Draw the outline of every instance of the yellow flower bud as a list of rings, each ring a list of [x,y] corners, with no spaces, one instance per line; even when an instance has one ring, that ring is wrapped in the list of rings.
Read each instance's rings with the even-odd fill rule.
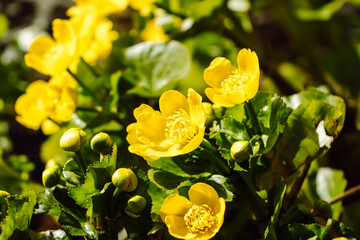
[[[205,127],[206,126],[208,126],[215,118],[215,114],[212,107],[212,104],[207,102],[202,102],[203,107],[205,111],[206,117]]]
[[[140,214],[139,214],[146,206],[146,199],[143,197],[139,195],[137,195],[129,199],[125,208],[125,213],[129,216],[133,218],[136,218],[140,216]]]
[[[212,107],[213,110],[216,117],[221,118],[223,118],[221,117],[225,114],[226,108],[222,106],[217,104],[213,104]]]
[[[118,188],[123,191],[129,192],[135,190],[138,184],[138,180],[136,175],[135,174],[131,169],[125,168],[120,168],[116,170],[112,176],[112,181],[114,185]]]
[[[248,159],[252,151],[251,147],[248,141],[236,141],[232,146],[230,150],[231,157],[237,162],[242,162]]]
[[[50,188],[54,186],[58,183],[60,177],[61,171],[60,173],[60,168],[56,165],[57,166],[53,166],[44,170],[42,174],[42,180],[43,184],[46,188]]]
[[[76,152],[80,150],[82,146],[86,143],[87,137],[86,133],[81,129],[79,128],[71,128],[64,133],[60,140],[60,147],[65,150],[68,151],[72,152]]]
[[[112,146],[112,140],[110,136],[106,133],[101,132],[97,134],[91,139],[91,149],[99,153],[108,153]]]

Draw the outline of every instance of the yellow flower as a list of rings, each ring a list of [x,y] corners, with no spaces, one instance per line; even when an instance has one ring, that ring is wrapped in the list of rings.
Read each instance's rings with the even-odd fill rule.
[[[55,75],[64,72],[69,66],[72,70],[76,70],[76,66],[73,64],[74,58],[76,55],[76,45],[77,41],[72,24],[69,20],[55,19],[52,24],[53,29],[53,33],[54,39],[50,37],[46,36],[41,36],[36,38],[32,43],[29,49],[29,51],[25,56],[25,61],[27,65],[46,75],[54,76]]]
[[[155,110],[148,105],[144,104],[134,110],[134,116],[138,122],[130,124],[127,128],[128,135],[126,140],[130,143],[129,151],[143,157],[146,160],[155,160],[161,157],[168,157],[180,155],[188,153],[197,148],[201,143],[203,139],[205,128],[206,115],[202,103],[202,97],[192,89],[188,89],[188,100],[180,93],[174,90],[170,90],[162,94],[159,100],[160,112]]]
[[[249,49],[243,49],[239,51],[237,58],[238,68],[235,68],[228,59],[221,57],[215,58],[211,63],[209,67],[205,69],[204,76],[205,82],[212,88],[206,88],[205,93],[212,102],[222,106],[229,107],[242,103],[249,100],[255,96],[258,90],[259,84],[259,78],[260,74],[259,63],[257,55]]]
[[[153,3],[157,1],[158,0],[130,0],[130,6],[135,10],[139,11],[141,15],[146,16],[150,13],[153,7]]]
[[[71,16],[80,15],[84,12],[96,12],[97,15],[105,16],[108,15],[119,13],[123,11],[128,7],[129,1],[130,0],[78,0],[74,0],[76,4],[76,6],[69,8],[66,15]]]
[[[43,122],[47,118],[47,114],[41,98],[40,97],[46,90],[47,86],[46,82],[42,80],[38,80],[31,83],[27,88],[25,93],[19,97],[15,103],[15,110],[18,115],[16,119],[19,123],[26,127],[34,130],[38,130]]]
[[[68,86],[60,87],[56,84],[52,84],[52,79],[48,82],[41,80],[37,80],[29,85],[25,93],[18,98],[15,104],[15,110],[18,115],[16,119],[19,123],[30,129],[37,130],[41,127],[43,131],[43,133],[48,135],[57,131],[60,127],[55,123],[62,123],[70,120],[73,113],[76,107],[76,93]]]
[[[226,205],[224,199],[218,196],[216,190],[209,185],[204,183],[197,183],[190,187],[188,194],[189,196],[189,200],[186,198],[177,194],[173,194],[166,198],[161,207],[160,214],[163,221],[167,226],[170,234],[174,237],[182,239],[201,240],[206,240],[212,238],[220,229],[223,223]]]
[[[338,237],[336,238],[331,239],[333,240],[349,240],[347,238],[343,237]]]
[[[169,36],[165,34],[164,29],[157,25],[156,23],[156,19],[152,19],[154,20],[149,21],[146,26],[141,35],[143,41],[158,42],[164,42],[169,40]]]
[[[50,84],[60,87],[69,87],[72,89],[76,89],[76,88],[78,85],[77,81],[66,71],[65,71],[61,73],[51,77],[51,78],[49,81]]]

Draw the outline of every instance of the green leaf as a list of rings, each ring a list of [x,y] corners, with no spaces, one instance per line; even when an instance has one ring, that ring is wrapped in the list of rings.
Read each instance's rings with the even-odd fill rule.
[[[128,62],[131,67],[132,71],[136,74],[136,78],[127,79],[132,80],[135,87],[129,90],[128,94],[136,94],[143,97],[158,97],[165,91],[173,88],[177,80],[184,78],[187,74],[190,68],[190,56],[185,46],[178,42],[174,41],[170,41],[166,43],[155,43],[145,42],[137,44],[129,48],[125,51],[125,55]]]
[[[1,14],[0,15],[0,39],[2,38],[4,34],[8,31],[9,27],[10,23],[9,25],[9,21],[6,16],[7,15]]]
[[[189,178],[180,177],[171,173],[159,170],[152,169],[148,169],[148,176],[150,181],[156,184],[157,186],[165,191],[172,191],[177,188],[178,185],[182,182],[187,180]]]
[[[295,12],[297,17],[301,20],[306,21],[326,21],[330,19],[337,11],[339,11],[346,2],[346,0],[334,0],[316,9],[314,9],[299,7],[295,8]]]
[[[281,209],[285,195],[287,186],[284,184],[279,187],[280,188],[276,197],[274,201],[275,202],[274,207],[273,215],[271,217],[269,224],[266,229],[264,235],[264,239],[268,239],[275,240],[277,239],[276,235],[275,226],[276,224],[281,211]]]
[[[329,95],[319,92],[307,92],[302,94],[293,96],[290,100],[292,106],[297,108],[291,113],[288,119],[281,139],[277,142],[276,147],[277,150],[276,157],[288,166],[297,168],[305,162],[313,160],[319,157],[328,150],[332,141],[337,137],[341,130],[344,122],[345,112],[345,106],[343,101],[341,98]],[[314,99],[303,101],[305,100],[314,96]]]
[[[84,181],[84,177],[81,175],[83,174],[77,174],[82,172],[80,168],[75,160],[71,158],[64,165],[62,173],[66,181],[71,184],[75,185],[79,185],[83,183]]]
[[[41,233],[36,233],[36,239],[41,240],[69,240],[69,239],[65,231],[61,230],[47,230],[49,231],[39,232]]]
[[[65,211],[61,211],[61,213],[58,220],[62,227],[72,235],[75,236],[86,236],[90,238],[91,239],[98,239],[98,237],[97,232],[92,223],[89,222],[85,220],[80,221],[72,215],[68,213]]]
[[[1,231],[0,239],[8,239],[11,237],[15,230],[25,231],[29,228],[31,219],[33,214],[33,210],[36,203],[36,193],[33,191],[29,191],[29,198],[24,198],[26,197],[14,195],[7,198],[8,204],[8,213],[6,217],[2,223],[1,227],[2,233]]]
[[[316,177],[316,190],[319,198],[328,202],[339,195],[343,193],[347,185],[347,181],[344,177],[343,171],[324,167],[318,169]],[[341,201],[331,205],[333,212],[333,218],[338,219],[342,211],[342,205]]]
[[[113,193],[115,190],[115,186],[110,182],[105,184],[104,188],[99,192],[94,193],[88,196],[88,208],[87,215],[90,217],[96,217],[100,215],[108,206],[108,204],[111,200],[113,195]]]
[[[111,92],[110,91],[111,100],[109,104],[109,106],[110,112],[115,113],[119,112],[118,111],[118,103],[120,98],[118,88],[119,82],[121,78],[122,72],[118,71],[118,72],[112,74],[110,78],[110,82]]]
[[[112,148],[112,153],[110,154],[105,155],[102,160],[103,165],[107,168],[109,175],[111,175],[112,176],[116,169],[117,165],[117,155],[118,149],[116,144],[115,142]]]
[[[208,176],[211,174],[208,172],[206,172],[206,168],[202,165],[195,161],[191,161],[185,157],[181,156],[179,157],[165,158],[161,158],[157,160],[153,161],[149,161],[147,162],[150,167],[164,171],[181,177],[203,177]]]
[[[60,213],[60,211],[58,207],[58,203],[54,197],[53,197],[52,193],[49,189],[45,188],[43,192],[37,193],[37,203],[34,209],[34,213],[36,214],[40,214],[59,215]]]
[[[88,202],[89,197],[94,194],[102,191],[106,183],[111,182],[111,176],[107,170],[101,162],[98,162],[88,167],[86,176],[85,183],[78,187],[70,188],[69,192],[69,196],[74,199],[76,203],[85,208],[88,208],[89,203]]]

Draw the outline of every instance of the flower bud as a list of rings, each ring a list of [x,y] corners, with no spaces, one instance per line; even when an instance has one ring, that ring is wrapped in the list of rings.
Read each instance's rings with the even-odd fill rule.
[[[215,118],[215,114],[212,107],[212,104],[207,102],[202,102],[203,107],[205,111],[206,116],[206,120],[205,125],[208,126]]]
[[[143,197],[139,195],[137,195],[129,199],[125,208],[125,213],[129,216],[133,218],[136,218],[140,216],[139,214],[146,206],[146,199]]]
[[[112,176],[112,181],[114,185],[118,188],[123,191],[129,192],[135,190],[138,184],[138,180],[136,175],[135,174],[131,169],[125,168],[120,168],[116,170]]]
[[[248,159],[252,151],[251,147],[248,141],[237,141],[231,146],[230,153],[232,158],[237,162],[242,162]]]
[[[45,169],[55,166],[58,166],[57,161],[54,159],[50,159],[46,162]]]
[[[58,183],[60,177],[61,171],[60,173],[60,169],[57,165],[49,168],[47,168],[43,171],[42,176],[42,180],[43,184],[46,188],[50,188],[54,186]]]
[[[225,114],[226,108],[217,104],[213,104],[212,107],[213,110],[216,117],[219,118],[223,118],[221,117]]]
[[[110,136],[106,133],[101,132],[97,134],[91,139],[91,149],[96,152],[105,154],[108,153],[112,146],[112,140]]]
[[[314,213],[316,216],[320,216],[326,218],[331,218],[332,216],[332,209],[329,203],[326,201],[320,199],[316,201],[314,207]]]
[[[76,152],[80,150],[82,146],[86,143],[87,137],[86,133],[81,129],[79,128],[71,128],[64,133],[60,140],[60,147],[65,150],[68,151],[72,152]]]

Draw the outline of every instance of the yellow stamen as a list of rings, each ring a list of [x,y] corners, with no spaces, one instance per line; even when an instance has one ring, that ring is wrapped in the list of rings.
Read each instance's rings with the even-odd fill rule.
[[[241,89],[246,85],[249,80],[249,76],[248,73],[237,71],[239,70],[235,70],[232,75],[222,81],[221,86],[228,91],[232,91]]]
[[[180,110],[175,111],[173,115],[168,116],[166,119],[166,137],[174,140],[174,142],[179,144],[183,146],[184,145],[191,141],[198,132],[198,129],[196,125],[191,121],[190,117],[187,112],[183,109],[178,109]]]
[[[192,207],[187,213],[184,217],[184,220],[186,225],[188,229],[191,233],[203,233],[210,230],[210,228],[214,226],[216,222],[216,218],[213,213],[211,208],[206,204],[204,204],[199,206],[197,205],[193,205]]]

